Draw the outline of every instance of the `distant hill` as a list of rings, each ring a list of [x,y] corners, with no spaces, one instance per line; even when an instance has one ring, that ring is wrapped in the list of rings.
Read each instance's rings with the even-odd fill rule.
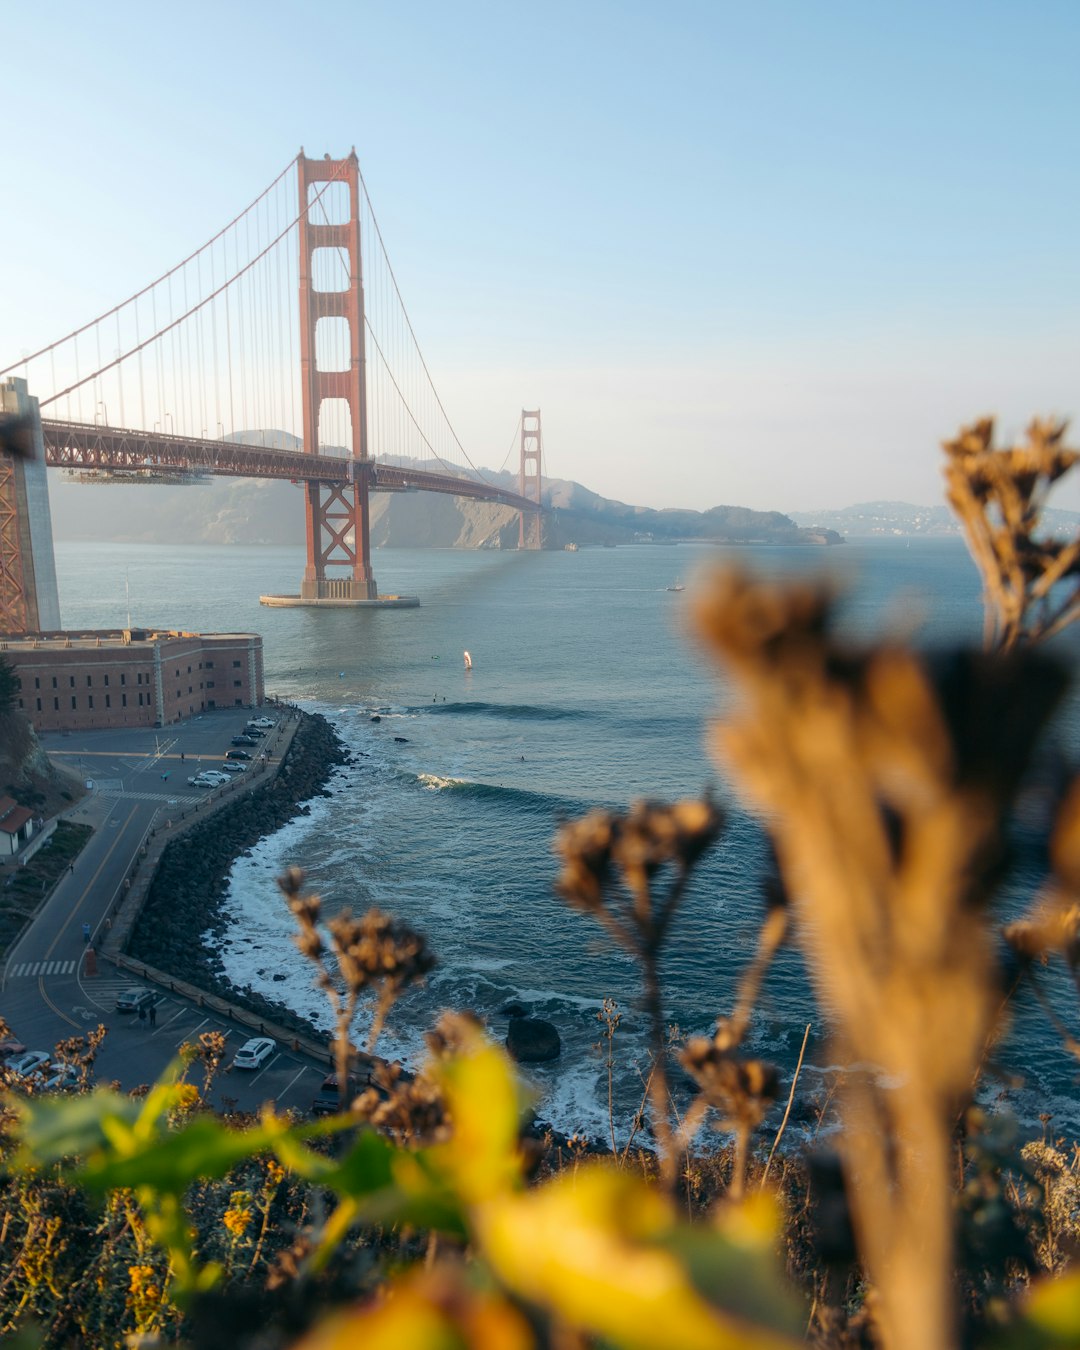
[[[899,501],[874,501],[841,508],[811,512],[799,511],[789,513],[791,520],[804,528],[817,528],[833,530],[846,537],[908,537],[913,536],[944,537],[961,533],[956,520],[949,508],[942,505],[927,507]],[[1043,517],[1047,534],[1070,538],[1080,532],[1080,513],[1056,509],[1047,509]]]
[[[190,485],[71,481],[59,471],[50,471],[49,486],[54,535],[59,540],[227,544],[304,544],[305,534],[301,486],[273,480],[217,478]],[[569,480],[545,480],[545,547],[707,540],[718,543],[827,544],[843,542],[831,528],[804,529],[780,512],[760,512],[734,506],[716,506],[706,511],[649,509],[606,499]],[[383,547],[517,548],[518,514],[510,508],[432,493],[377,493],[372,500],[371,525],[373,545]],[[247,442],[297,449],[296,439],[281,432],[257,432],[235,437]],[[490,479],[516,491],[517,475],[489,474]],[[413,461],[397,461],[415,468],[442,467]]]

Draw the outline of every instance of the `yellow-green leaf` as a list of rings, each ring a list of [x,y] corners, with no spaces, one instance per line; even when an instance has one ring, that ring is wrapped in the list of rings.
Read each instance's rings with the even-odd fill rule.
[[[666,1199],[645,1181],[605,1165],[590,1165],[525,1194],[499,1196],[477,1209],[476,1222],[486,1257],[508,1287],[536,1305],[553,1309],[561,1319],[626,1350],[745,1350],[791,1350],[796,1343],[779,1332],[750,1324],[735,1312],[717,1306],[723,1299],[705,1300],[674,1251],[680,1244],[680,1228]],[[726,1266],[720,1249],[712,1259],[713,1278],[722,1281],[726,1271],[734,1284],[745,1271],[734,1259]],[[718,1233],[716,1240],[722,1244],[729,1240]]]
[[[474,1204],[518,1184],[522,1173],[517,1134],[522,1103],[512,1068],[505,1054],[478,1038],[467,1053],[441,1065],[441,1075],[454,1128],[450,1141],[430,1150],[431,1160],[447,1174],[448,1182],[466,1204]]]

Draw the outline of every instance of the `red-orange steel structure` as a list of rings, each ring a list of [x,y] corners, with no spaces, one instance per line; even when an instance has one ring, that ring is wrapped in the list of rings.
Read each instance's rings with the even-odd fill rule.
[[[519,483],[519,496],[536,501],[536,509],[527,513],[524,509],[519,514],[519,549],[539,550],[542,546],[541,530],[542,470],[541,466],[542,452],[541,411],[522,410]],[[526,514],[531,518],[526,525]]]
[[[320,408],[325,399],[341,399],[347,404],[350,418],[350,482],[324,485],[309,479],[306,488],[307,563],[300,592],[302,599],[376,600],[378,593],[370,562],[369,501],[372,468],[368,454],[363,286],[361,258],[359,168],[355,149],[344,159],[309,159],[301,152],[297,160],[299,191],[299,285],[301,374],[304,453],[319,455]],[[349,330],[349,365],[339,372],[318,369],[318,322],[329,319],[345,320]],[[313,221],[311,185],[342,181],[348,189],[349,217],[345,222]],[[348,285],[343,290],[321,291],[314,288],[313,253],[318,248],[332,248],[347,267]],[[327,568],[348,568],[345,578],[327,577]]]
[[[23,570],[23,542],[20,529],[18,489],[15,459],[0,449],[0,632],[23,632],[30,626]]]

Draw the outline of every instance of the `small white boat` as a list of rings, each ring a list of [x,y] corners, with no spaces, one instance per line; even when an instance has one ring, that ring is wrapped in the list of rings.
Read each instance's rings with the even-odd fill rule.
[[[685,588],[680,579],[676,578],[675,582],[666,588],[668,592],[682,592]]]
[[[469,652],[467,650],[463,652],[464,658],[464,668],[468,671],[472,669],[472,660]]]

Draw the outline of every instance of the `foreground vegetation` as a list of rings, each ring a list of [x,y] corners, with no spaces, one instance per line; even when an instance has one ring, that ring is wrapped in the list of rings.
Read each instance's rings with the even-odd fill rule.
[[[986,648],[928,659],[897,643],[854,648],[833,632],[833,597],[817,583],[762,583],[739,571],[718,574],[697,603],[699,629],[741,697],[714,739],[721,764],[769,829],[777,862],[755,951],[713,1037],[668,1044],[659,972],[672,921],[701,856],[724,831],[723,813],[712,800],[640,804],[625,814],[596,812],[559,832],[560,895],[591,916],[639,963],[654,1060],[643,1109],[658,1150],[595,1158],[573,1140],[562,1151],[522,1129],[530,1114],[511,1065],[471,1018],[447,1014],[430,1035],[430,1059],[415,1079],[390,1066],[342,1098],[342,1114],[314,1124],[276,1116],[216,1118],[202,1108],[224,1047],[206,1036],[152,1090],[129,1098],[104,1088],[63,1100],[9,1098],[0,1215],[0,1329],[53,1345],[153,1344],[332,1347],[687,1347],[881,1346],[888,1350],[945,1350],[953,1345],[1062,1347],[1080,1345],[1080,1164],[1076,1150],[1050,1138],[1025,1143],[1006,1117],[987,1118],[972,1104],[1022,981],[1038,992],[1052,961],[1076,977],[1080,958],[1080,778],[1050,793],[1048,879],[1026,917],[999,935],[992,905],[1008,868],[1004,838],[1039,739],[1066,689],[1068,670],[1041,646],[1080,611],[1080,545],[1040,541],[1037,522],[1046,491],[1076,464],[1060,426],[1033,424],[1026,446],[996,452],[985,422],[946,445],[949,494],[985,577]],[[771,960],[784,942],[798,942],[831,1023],[832,1057],[848,1066],[837,1093],[836,1146],[786,1158],[755,1147],[755,1132],[784,1087],[776,1070],[743,1049]],[[433,965],[423,938],[375,911],[321,922],[319,902],[292,871],[280,883],[298,925],[298,943],[335,1009],[339,1081],[362,1060],[351,1037],[358,1008],[372,1009],[370,1051],[399,991]],[[667,1089],[674,1058],[700,1089],[689,1114],[677,1116]],[[62,1048],[89,1079],[97,1045],[94,1037]],[[619,1011],[609,1002],[601,1018],[614,1037]],[[708,1125],[725,1137],[719,1149],[700,1134]],[[1080,1046],[1062,1026],[1064,1055]]]

